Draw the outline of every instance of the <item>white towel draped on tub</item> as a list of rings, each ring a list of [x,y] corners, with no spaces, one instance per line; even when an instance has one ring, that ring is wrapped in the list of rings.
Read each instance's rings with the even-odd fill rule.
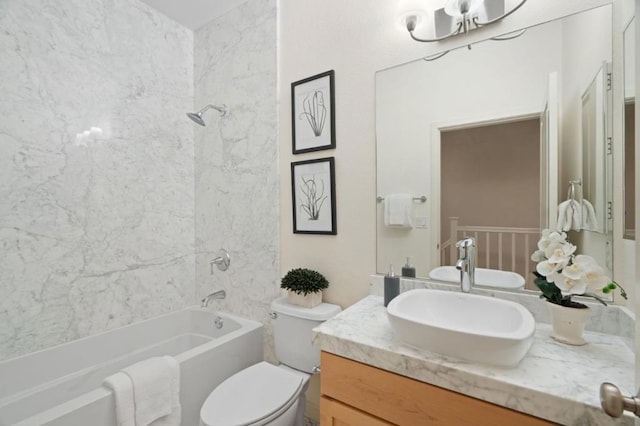
[[[385,196],[384,203],[384,223],[386,227],[403,228],[412,228],[412,222],[411,220],[413,204],[413,194],[391,194]]]
[[[152,358],[136,363],[105,379],[104,384],[113,390],[116,404],[116,413],[119,426],[179,426],[181,419],[181,409],[179,397],[180,385],[180,374],[179,365],[173,357],[166,356]]]
[[[133,391],[133,387],[129,376],[121,372],[115,374],[106,378],[104,382],[104,385],[112,390],[114,395],[116,412],[116,418],[119,426],[136,426],[135,419],[135,413]]]

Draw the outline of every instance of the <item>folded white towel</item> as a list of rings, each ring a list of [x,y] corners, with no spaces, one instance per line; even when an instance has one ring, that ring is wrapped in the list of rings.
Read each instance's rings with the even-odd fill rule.
[[[179,366],[174,358],[167,356],[150,358],[132,365],[122,370],[130,378],[133,385],[133,393],[135,409],[135,418],[136,426],[148,426],[158,419],[171,415],[175,407],[176,394],[178,397],[179,406]]]
[[[136,363],[109,377],[104,380],[104,385],[111,389],[114,394],[118,426],[180,426],[181,420],[180,389],[180,368],[178,362],[172,357],[166,356],[152,358]]]
[[[597,220],[594,207],[587,199],[582,199],[582,229],[593,231],[597,231],[598,229],[597,224]]]
[[[133,393],[133,385],[129,376],[121,372],[117,373],[104,379],[104,385],[113,391],[115,401],[116,417],[118,426],[136,426],[135,419],[135,411]]]
[[[384,223],[386,227],[403,228],[412,228],[412,222],[411,220],[413,204],[413,194],[391,194],[386,196],[385,195]]]
[[[171,413],[154,421],[150,426],[180,426],[181,424],[180,386],[180,367],[178,362],[172,357],[166,356],[165,359],[169,366],[170,372],[170,386],[172,391],[171,400]]]

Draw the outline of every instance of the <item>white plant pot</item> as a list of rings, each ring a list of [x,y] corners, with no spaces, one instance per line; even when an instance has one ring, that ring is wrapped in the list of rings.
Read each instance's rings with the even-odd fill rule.
[[[287,301],[292,304],[308,308],[312,308],[322,303],[322,292],[311,293],[306,295],[295,293],[290,291],[288,292]]]
[[[589,309],[571,308],[547,302],[550,314],[553,331],[551,337],[559,342],[578,346],[587,344],[583,337],[583,333],[589,313]]]

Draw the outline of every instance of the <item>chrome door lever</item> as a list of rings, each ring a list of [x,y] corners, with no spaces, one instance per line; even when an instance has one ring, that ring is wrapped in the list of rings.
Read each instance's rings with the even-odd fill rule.
[[[622,395],[618,387],[608,382],[603,382],[600,387],[600,400],[603,411],[612,417],[621,417],[624,411],[630,411],[638,417],[640,417],[640,394],[632,397],[627,397]]]

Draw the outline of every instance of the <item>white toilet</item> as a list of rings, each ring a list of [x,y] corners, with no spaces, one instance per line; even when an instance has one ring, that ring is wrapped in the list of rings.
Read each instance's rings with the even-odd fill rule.
[[[276,357],[282,364],[278,366],[265,362],[261,362],[245,369],[228,378],[212,391],[200,409],[200,426],[302,426],[306,401],[305,394],[310,376],[320,361],[320,351],[312,345],[312,329],[341,311],[338,305],[323,303],[313,308],[306,308],[289,304],[284,296],[272,302],[271,308],[274,313],[273,325],[274,341]]]

